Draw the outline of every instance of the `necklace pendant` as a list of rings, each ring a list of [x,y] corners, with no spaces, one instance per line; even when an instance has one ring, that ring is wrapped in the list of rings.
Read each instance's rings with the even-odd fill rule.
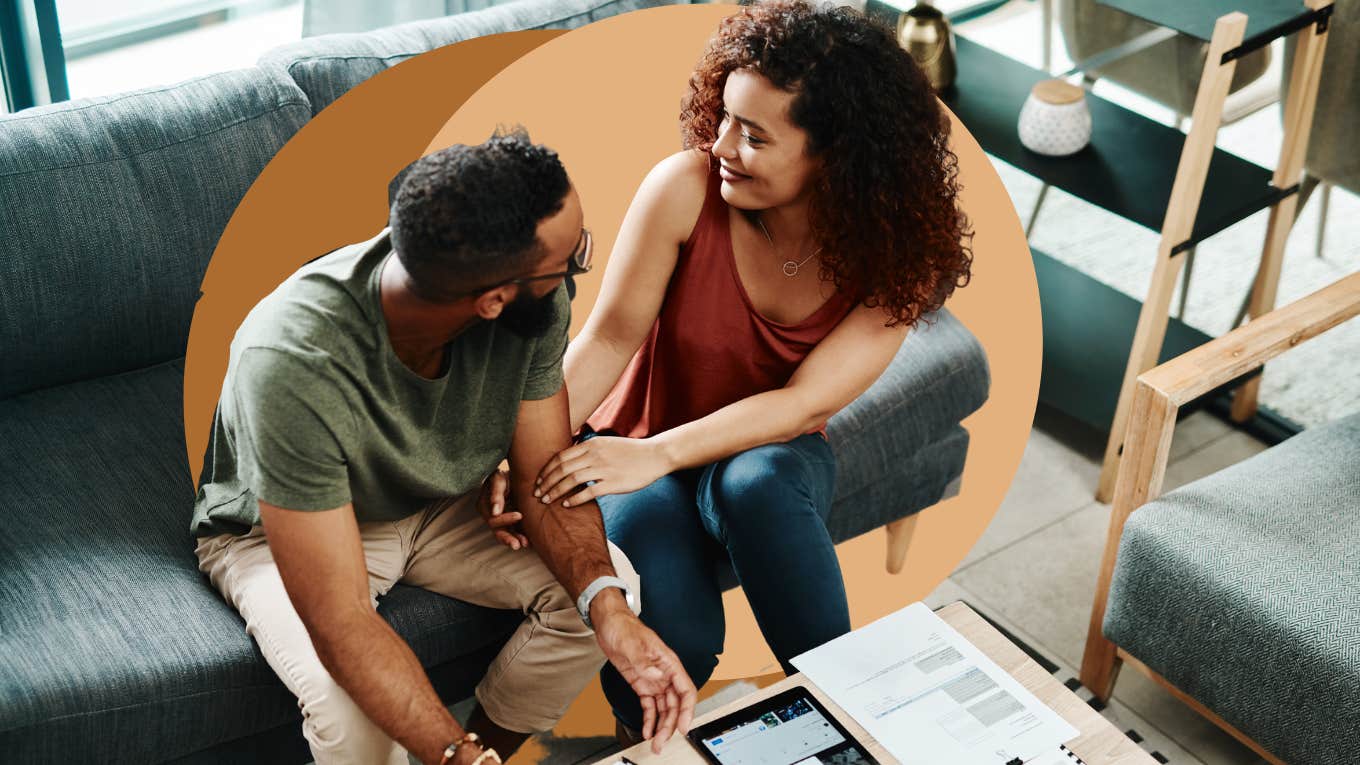
[[[800,264],[790,260],[784,263],[782,268],[783,272],[786,277],[795,277],[799,270]]]

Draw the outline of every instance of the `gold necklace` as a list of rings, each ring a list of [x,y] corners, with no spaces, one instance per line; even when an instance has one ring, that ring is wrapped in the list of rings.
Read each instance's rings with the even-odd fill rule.
[[[789,278],[796,277],[800,268],[810,260],[818,255],[822,250],[822,248],[818,248],[810,255],[799,263],[791,259],[784,262],[782,268],[784,275]],[[770,245],[772,250],[777,255],[771,236],[758,213],[756,219],[757,224]]]

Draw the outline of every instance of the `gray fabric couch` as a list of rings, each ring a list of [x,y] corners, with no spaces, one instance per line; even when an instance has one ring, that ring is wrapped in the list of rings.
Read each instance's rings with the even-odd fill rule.
[[[216,241],[237,204],[273,154],[316,113],[355,84],[412,55],[470,37],[515,29],[568,27],[654,3],[649,0],[530,0],[480,12],[365,34],[315,38],[277,49],[255,66],[170,86],[34,109],[0,118],[0,416],[0,758],[7,762],[295,762],[309,760],[295,701],[261,658],[239,619],[196,569],[188,527],[198,468],[185,460],[182,407],[183,355],[199,286]],[[840,541],[934,504],[957,489],[969,438],[959,422],[984,402],[990,381],[979,343],[946,311],[910,337],[882,380],[829,424],[841,469],[831,531]],[[519,618],[398,585],[378,609],[410,644],[447,701],[465,698]]]

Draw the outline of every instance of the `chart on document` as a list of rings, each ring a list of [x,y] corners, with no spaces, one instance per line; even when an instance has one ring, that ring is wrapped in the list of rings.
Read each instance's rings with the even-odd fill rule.
[[[948,762],[1003,765],[1017,756],[1023,760],[1057,750],[1059,744],[1076,737],[1079,732],[922,604],[917,603],[793,659],[793,664],[848,713],[903,764]]]

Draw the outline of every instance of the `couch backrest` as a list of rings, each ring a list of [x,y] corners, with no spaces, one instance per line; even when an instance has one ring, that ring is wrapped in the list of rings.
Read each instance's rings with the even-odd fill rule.
[[[432,20],[422,20],[365,33],[324,35],[281,46],[266,53],[258,62],[263,67],[283,70],[306,93],[316,114],[353,87],[383,70],[421,53],[476,37],[505,32],[539,29],[572,29],[603,18],[638,9],[688,2],[684,0],[519,0],[490,8]]]
[[[269,159],[312,115],[304,93],[276,71],[252,68],[213,75],[174,85],[26,110],[0,120],[0,398],[67,382],[137,369],[183,355],[193,310],[207,263],[233,210]]]

